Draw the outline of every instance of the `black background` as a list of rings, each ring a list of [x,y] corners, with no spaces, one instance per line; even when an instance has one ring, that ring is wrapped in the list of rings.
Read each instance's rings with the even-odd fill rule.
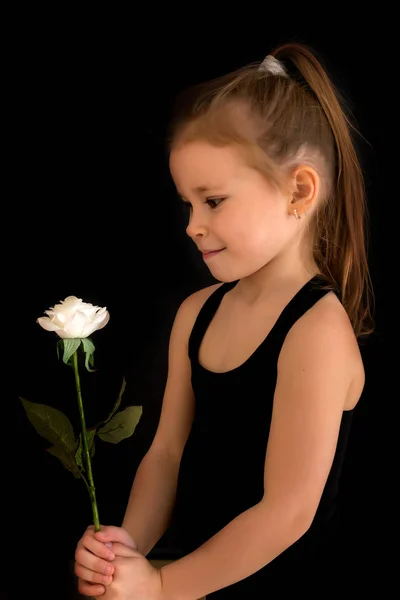
[[[388,194],[384,169],[389,154],[386,138],[390,126],[385,91],[390,68],[385,34],[389,19],[385,14],[340,18],[335,26],[332,15],[292,15],[253,8],[251,15],[231,14],[217,23],[214,7],[196,6],[193,14],[161,12],[156,8],[148,14],[114,13],[73,14],[25,13],[10,20],[6,63],[9,79],[4,92],[9,106],[5,120],[10,132],[4,165],[8,182],[4,205],[3,232],[8,240],[4,252],[4,275],[9,296],[4,374],[7,385],[4,440],[4,519],[14,553],[6,552],[7,575],[5,585],[13,599],[37,589],[41,598],[71,598],[72,564],[76,542],[92,519],[87,489],[46,452],[48,445],[27,420],[18,396],[60,408],[79,429],[73,374],[56,356],[57,335],[42,330],[35,320],[48,308],[70,294],[108,308],[111,318],[106,328],[94,334],[96,374],[82,373],[85,410],[89,426],[104,416],[113,405],[125,375],[128,383],[123,405],[142,404],[144,413],[133,437],[116,445],[98,443],[93,463],[101,523],[120,524],[135,471],[150,444],[157,425],[166,375],[169,332],[178,305],[189,293],[214,282],[184,231],[185,216],[170,181],[164,137],[172,100],[181,88],[253,61],[260,61],[280,42],[301,41],[313,46],[346,97],[363,137],[357,141],[365,173],[371,221],[370,264],[376,299],[377,330],[363,351],[367,376],[363,397],[357,410],[343,477],[343,509],[350,574],[367,581],[381,578],[382,544],[390,526],[389,489],[386,478],[391,456],[386,446],[392,413],[382,409],[383,400],[390,397],[386,373],[385,342],[389,297],[383,265],[388,252],[383,201]],[[169,557],[179,553],[172,530],[155,547],[152,556]]]

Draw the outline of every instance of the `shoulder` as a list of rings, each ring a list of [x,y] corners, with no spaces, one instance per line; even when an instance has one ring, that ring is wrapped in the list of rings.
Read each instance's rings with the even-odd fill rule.
[[[358,343],[349,318],[347,312],[338,298],[333,292],[328,292],[307,311],[293,326],[286,337],[278,362],[278,367],[284,364],[295,365],[300,355],[305,363],[319,368],[321,373],[335,368],[338,375],[351,386],[357,386],[361,391],[364,385],[365,378],[364,367]]]
[[[332,350],[344,352],[348,355],[361,356],[356,338],[349,318],[343,305],[333,292],[329,292],[315,303],[293,326],[289,332],[286,341],[288,346],[294,346],[306,343],[307,346],[325,348],[329,345]]]
[[[204,304],[207,300],[217,289],[223,285],[223,283],[217,283],[200,289],[186,297],[179,306],[175,319],[175,327],[178,327],[185,332],[187,338],[189,333],[192,329],[199,313]]]
[[[202,307],[207,300],[217,289],[223,285],[223,283],[218,283],[200,289],[186,297],[181,304],[178,310],[178,312],[185,315],[188,319],[192,318],[196,318]]]

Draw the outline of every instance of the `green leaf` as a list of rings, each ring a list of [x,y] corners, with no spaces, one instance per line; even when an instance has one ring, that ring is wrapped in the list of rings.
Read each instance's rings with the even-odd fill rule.
[[[75,478],[80,478],[80,473],[78,465],[69,451],[67,451],[65,447],[60,445],[54,445],[47,450],[48,452],[59,459],[65,468],[73,474]]]
[[[90,455],[93,456],[94,454],[94,443],[95,439],[96,431],[95,429],[89,429],[88,431],[87,429],[88,444],[90,452]]]
[[[93,343],[90,339],[91,338],[84,338],[80,341],[82,342],[83,350],[85,354],[85,366],[88,371],[92,372],[96,369],[91,369],[89,366],[89,363],[92,367],[94,363],[94,357],[93,357],[95,349],[95,347]]]
[[[101,422],[100,425],[103,426],[110,421],[118,409],[121,403],[123,395],[125,391],[126,387],[126,380],[123,376],[122,384],[117,399],[113,408],[108,416],[105,421]]]
[[[59,339],[56,346],[57,356],[58,360],[60,357],[60,353],[63,352],[64,347],[64,343],[63,339]]]
[[[19,397],[25,409],[28,418],[39,434],[53,444],[57,446],[62,445],[69,452],[74,453],[76,444],[74,433],[72,425],[66,416],[59,410],[47,405],[31,402],[21,397]]]
[[[63,341],[64,349],[63,362],[68,365],[69,364],[69,360],[74,353],[79,347],[80,345],[83,340],[82,340],[78,338],[66,338],[61,341]]]
[[[112,443],[117,443],[126,438],[130,437],[133,433],[142,415],[142,406],[130,406],[116,414],[116,415],[101,428],[97,431],[97,435],[104,441]]]
[[[83,452],[83,447],[82,434],[80,432],[77,445],[75,453],[75,460],[79,467],[84,469],[87,467],[84,463]],[[95,453],[95,445],[94,441],[95,441],[96,429],[87,430],[88,444],[89,448],[90,456],[93,457]]]
[[[78,466],[79,467],[83,469],[84,467],[82,454],[83,456],[83,447],[81,434],[80,433],[77,448],[75,454],[75,461]]]

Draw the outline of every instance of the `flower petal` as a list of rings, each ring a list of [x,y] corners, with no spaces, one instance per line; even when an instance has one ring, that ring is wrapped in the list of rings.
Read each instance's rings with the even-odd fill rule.
[[[109,322],[110,316],[109,312],[106,312],[103,316],[103,317],[102,321],[98,322],[97,325],[97,329],[101,329],[102,328]]]
[[[86,321],[85,315],[80,312],[75,312],[68,320],[65,324],[63,328],[65,332],[65,337],[70,338],[78,338],[85,337],[82,334]]]
[[[97,328],[96,324],[92,322],[86,322],[83,328],[81,337],[84,338],[85,338],[91,335]]]
[[[64,300],[45,311],[46,317],[40,317],[37,321],[43,328],[49,331],[55,331],[62,338],[85,338],[95,331],[104,327],[109,322],[109,314],[106,308],[83,302],[82,299],[75,296],[67,296]]]
[[[53,322],[50,318],[46,317],[41,317],[37,319],[37,323],[43,328],[48,331],[57,331],[62,328],[60,328],[60,326]]]

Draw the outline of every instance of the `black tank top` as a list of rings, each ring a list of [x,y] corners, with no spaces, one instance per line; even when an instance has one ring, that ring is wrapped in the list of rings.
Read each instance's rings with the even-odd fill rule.
[[[254,352],[242,365],[227,372],[214,373],[201,366],[198,360],[198,353],[201,341],[225,293],[236,285],[237,281],[223,284],[209,296],[199,313],[189,339],[189,355],[192,371],[192,384],[195,397],[195,416],[181,461],[173,519],[179,544],[185,555],[200,546],[237,516],[259,502],[263,496],[264,465],[277,375],[277,362],[285,338],[296,321],[330,290],[325,288],[326,281],[318,275],[308,281],[287,304],[267,336]],[[319,578],[326,577],[331,564],[337,520],[338,485],[353,412],[344,410],[334,460],[312,526],[302,538],[258,572],[239,582],[207,596],[207,600],[239,598],[246,600],[269,598],[272,590],[278,592],[304,591],[310,595],[317,569]]]

